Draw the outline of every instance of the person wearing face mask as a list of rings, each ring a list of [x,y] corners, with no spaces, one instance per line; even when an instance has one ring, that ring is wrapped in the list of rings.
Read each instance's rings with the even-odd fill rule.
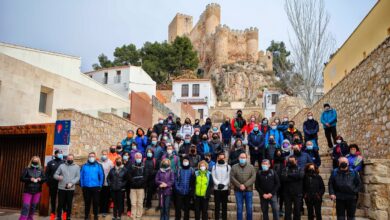
[[[84,218],[87,219],[89,218],[91,203],[92,201],[93,207],[94,220],[98,220],[98,207],[99,201],[100,191],[104,183],[104,172],[101,164],[96,161],[96,156],[95,152],[90,152],[88,155],[88,161],[82,167],[80,173],[80,185],[82,189],[85,203]]]
[[[337,131],[337,127],[336,129],[337,123],[337,114],[336,110],[330,107],[330,104],[326,103],[324,105],[324,110],[321,115],[321,122],[323,126],[329,149],[332,149],[336,141]],[[333,137],[333,141],[332,143],[332,139]]]
[[[214,167],[216,163],[212,160],[212,155],[211,153],[207,153],[206,155],[205,153],[205,160],[208,164],[208,168],[211,173],[212,168]]]
[[[54,178],[59,181],[58,188],[59,188],[58,195],[57,219],[62,219],[62,211],[66,212],[66,219],[71,219],[73,197],[75,189],[75,185],[79,182],[80,176],[80,167],[74,163],[74,154],[69,154],[65,163],[61,164],[55,173]]]
[[[170,113],[169,111],[168,116],[164,121],[164,125],[168,127],[169,130],[174,131],[176,128],[176,122],[174,120],[174,115],[171,111]]]
[[[122,148],[124,152],[130,152],[132,143],[134,142],[134,131],[132,130],[128,130],[127,133],[127,137],[122,140],[121,142]],[[114,164],[114,161],[113,162]]]
[[[281,148],[282,152],[282,154],[285,158],[286,160],[289,156],[293,155],[292,145],[290,144],[289,140],[285,139],[282,144]]]
[[[111,196],[112,199],[114,204],[113,209],[113,218],[116,219],[120,219],[124,209],[124,195],[123,190],[124,192],[128,179],[128,171],[124,166],[121,158],[117,158],[115,161],[115,165],[110,171],[107,177],[107,182],[110,188]]]
[[[206,118],[206,120],[205,124],[201,126],[200,130],[200,134],[202,135],[205,134],[207,135],[212,126],[212,123],[210,118]]]
[[[201,159],[200,155],[197,154],[197,147],[195,145],[191,145],[190,152],[188,156],[190,164],[190,166],[194,169],[195,169],[198,167],[198,163],[202,160]]]
[[[189,155],[191,146],[191,136],[188,134],[187,134],[184,139],[184,143],[180,146],[178,153],[179,157],[182,159],[184,157]]]
[[[106,156],[104,157],[106,157],[110,160],[113,165],[114,165],[116,158],[121,157],[117,150],[117,146],[114,145],[110,146],[109,151],[109,153],[104,155]]]
[[[313,163],[313,161],[311,157],[307,153],[302,151],[300,146],[298,145],[293,145],[292,150],[293,148],[293,154],[295,157],[297,161],[297,165],[300,169],[304,169],[305,165],[309,163]]]
[[[228,163],[231,167],[232,166],[236,164],[239,163],[239,156],[241,153],[245,153],[245,149],[244,147],[241,139],[236,139],[234,144],[233,145],[229,154]]]
[[[188,156],[184,156],[182,159],[181,169],[180,167],[175,178],[175,184],[174,182],[175,192],[176,205],[175,208],[175,219],[177,220],[181,220],[181,212],[183,209],[184,213],[184,220],[189,220],[189,214],[191,195],[193,194],[194,188],[193,190],[194,182],[194,170],[190,165],[189,159]]]
[[[246,130],[247,134],[250,134],[252,131],[255,125],[257,125],[256,120],[256,118],[253,114],[250,118],[250,120],[248,124],[247,122]]]
[[[232,130],[230,124],[230,118],[225,118],[225,119],[224,123],[221,124],[220,129],[222,136],[222,141],[226,150],[230,148],[232,136]]]
[[[109,211],[109,199],[106,198],[110,198],[110,188],[108,185],[107,181],[107,177],[110,171],[114,166],[113,162],[108,158],[107,154],[108,154],[107,150],[103,150],[101,153],[100,161],[99,161],[102,166],[105,178],[104,179],[104,183],[101,190],[100,195],[100,200],[99,204],[100,208],[99,212],[104,216],[106,216]],[[114,160],[114,162],[115,162],[117,158],[122,158],[118,155]],[[110,150],[114,148],[112,147],[111,146]]]
[[[358,146],[355,144],[351,144],[349,147],[349,154],[345,157],[347,158],[351,169],[355,171],[360,173],[362,171],[363,163],[363,158],[360,153]]]
[[[275,137],[272,135],[270,135],[268,141],[268,145],[265,146],[265,155],[266,159],[270,159],[268,160],[272,161],[275,153],[276,149],[280,149],[280,145],[277,145],[276,140],[275,142]]]
[[[131,185],[129,181],[127,181],[127,183],[125,187],[126,202],[127,210],[127,216],[130,217],[131,217],[131,200],[130,195],[131,189]],[[123,156],[122,157],[124,167],[126,168],[128,172],[128,177],[130,174],[131,168],[133,164],[132,164],[130,160],[130,156],[129,152],[124,152]]]
[[[279,122],[278,126],[277,124],[277,129],[283,133],[289,128],[289,119],[287,115],[284,115],[281,122]]]
[[[157,140],[157,137],[152,137],[151,140],[150,144],[147,148],[147,150],[151,149],[152,150],[154,154],[154,158],[156,159],[157,163],[160,163],[161,159],[163,155],[163,147],[164,143],[163,142],[159,143]]]
[[[142,154],[139,152],[135,154],[135,160],[131,167],[131,169],[129,173],[129,179],[131,191],[130,190],[131,208],[131,218],[136,219],[141,219],[143,212],[143,203],[145,195],[144,192],[144,188],[146,181],[146,173],[145,168],[142,161]]]
[[[200,220],[200,216],[202,216],[202,220],[208,220],[208,212],[209,200],[213,186],[213,179],[211,175],[210,171],[208,171],[208,164],[207,162],[203,160],[203,161],[199,162],[197,171],[195,171],[195,184],[194,188],[195,192],[195,220]]]
[[[181,131],[179,131],[182,126],[181,119],[182,118],[178,117],[177,116],[175,126],[173,130],[172,131],[172,135],[175,136],[180,132]]]
[[[137,144],[137,148],[139,152],[143,155],[145,154],[145,151],[147,147],[148,142],[148,138],[146,137],[143,129],[142,128],[138,128],[136,132],[137,132],[137,135],[135,139],[135,143]]]
[[[304,149],[304,152],[309,155],[312,160],[313,163],[318,167],[322,166],[321,165],[321,160],[318,149],[314,149],[314,143],[312,141],[308,141],[307,140],[306,145]]]
[[[160,135],[163,131],[164,122],[163,118],[160,117],[158,120],[158,123],[154,124],[153,128],[153,132],[154,132],[158,135]]]
[[[339,160],[339,167],[333,170],[328,183],[329,192],[331,200],[336,201],[336,209],[337,219],[355,219],[356,206],[357,202],[358,193],[362,186],[362,183],[360,178],[359,173],[350,168],[348,159],[342,156]]]
[[[198,144],[197,148],[197,152],[199,156],[200,155],[202,159],[203,160],[206,153],[212,153],[213,155],[213,149],[210,145],[208,141],[208,137],[207,134],[202,134],[202,141]]]
[[[227,220],[227,206],[229,191],[230,177],[231,167],[225,161],[225,153],[222,152],[218,154],[217,161],[216,165],[212,168],[211,173],[213,178],[214,188],[215,211],[215,220],[219,220],[221,215],[220,211],[222,206],[222,220]]]
[[[145,206],[146,210],[151,208],[151,204],[152,198],[156,191],[156,186],[154,182],[155,176],[158,170],[158,163],[156,159],[154,158],[154,154],[153,150],[149,148],[149,149],[146,150],[146,156],[143,160],[143,164],[145,168],[145,176],[146,180],[145,191],[146,197]]]
[[[199,128],[200,129],[201,128],[200,121],[199,119],[195,119],[195,122],[193,126],[194,130],[195,128]]]
[[[172,172],[176,173],[176,172],[180,166],[179,162],[179,158],[178,156],[174,154],[173,146],[169,144],[168,143],[166,153],[164,154],[162,158],[163,160],[166,159],[170,160],[170,163]]]
[[[173,143],[174,153],[177,154],[178,154],[179,150],[183,144],[184,142],[182,135],[178,133],[175,138],[175,139]]]
[[[191,139],[191,143],[197,146],[201,141],[200,129],[199,128],[195,128],[194,130],[194,134]]]
[[[245,119],[243,118],[242,114],[242,110],[238,110],[236,114],[236,116],[231,122],[231,127],[233,134],[233,135],[235,138],[239,138],[243,139],[244,137],[247,124]]]
[[[260,131],[265,135],[270,129],[269,122],[267,118],[263,118],[260,125],[259,126]]]
[[[305,174],[303,182],[303,197],[304,197],[308,212],[308,219],[310,220],[314,220],[314,211],[316,219],[322,219],[321,213],[322,199],[323,196],[325,192],[325,188],[323,180],[319,173],[318,167],[314,164],[310,163],[306,165],[305,170]]]
[[[256,160],[258,163],[258,165],[260,165],[262,160],[265,159],[265,153],[264,138],[263,134],[260,130],[259,126],[256,124],[253,129],[251,133],[248,136],[248,143],[250,154],[250,163],[253,165],[255,165]]]
[[[179,134],[180,133],[182,137],[186,136],[187,134],[192,135],[193,135],[194,131],[194,129],[191,123],[191,121],[188,117],[187,119],[186,117],[185,122],[181,127],[180,130]]]
[[[282,184],[287,187],[283,187],[283,194],[285,205],[285,220],[292,220],[292,213],[294,217],[293,219],[296,220],[300,219],[301,215],[301,211],[300,210],[302,205],[303,191],[303,187],[304,169],[298,168],[296,156],[293,155],[288,158],[288,162],[286,168],[282,170],[281,178]]]
[[[20,181],[24,183],[24,186],[22,202],[23,203],[20,218],[18,219],[22,220],[33,219],[35,210],[39,203],[41,195],[42,189],[42,185],[47,179],[43,170],[39,156],[33,156],[28,166],[24,169],[20,178]]]
[[[284,138],[283,134],[279,129],[278,131],[276,122],[271,122],[271,124],[270,128],[265,135],[265,146],[268,146],[269,144],[269,140],[270,136],[273,136],[275,141],[275,144],[280,147],[282,145]]]
[[[288,127],[288,128],[283,134],[284,138],[290,141],[290,143],[295,144],[301,144],[303,140],[301,132],[297,129],[295,127],[295,123],[294,121],[290,121]]]
[[[132,143],[132,148],[130,152],[130,162],[133,164],[135,161],[135,156],[137,153],[141,153],[142,154],[138,149],[137,143],[135,142]]]
[[[168,143],[172,144],[173,142],[173,137],[172,133],[168,128],[168,126],[164,126],[164,128],[162,134],[159,135],[158,140],[159,141],[165,141],[163,142]]]
[[[168,159],[163,159],[159,170],[156,175],[155,182],[158,187],[159,207],[161,207],[160,212],[160,220],[169,220],[170,203],[173,190],[175,174],[172,172],[171,167],[171,161]]]
[[[313,114],[312,112],[308,112],[307,115],[307,120],[303,123],[304,141],[306,142],[310,140],[310,141],[314,142],[315,145],[318,146],[318,137],[319,125],[317,121],[313,118]]]
[[[223,144],[220,139],[219,135],[217,133],[213,133],[212,135],[212,139],[209,141],[209,145],[212,149],[211,159],[212,161],[216,161],[216,158],[219,153],[224,151]],[[210,169],[212,168],[209,165]]]
[[[241,153],[239,156],[239,163],[232,166],[231,175],[230,173],[231,182],[234,187],[234,191],[236,200],[237,210],[237,220],[243,220],[243,210],[244,202],[245,200],[246,214],[246,220],[252,220],[253,210],[252,211],[253,199],[253,185],[256,179],[256,171],[253,165],[247,162],[247,157],[246,153]]]
[[[268,208],[270,204],[272,209],[273,215],[273,219],[279,219],[279,210],[277,198],[277,192],[280,186],[280,182],[279,177],[270,167],[270,162],[268,159],[264,159],[261,163],[261,169],[257,172],[255,184],[255,187],[259,194],[260,198],[261,207],[263,215],[263,220],[269,220],[268,213]]]
[[[121,144],[121,142],[117,142],[116,149],[117,154],[120,154],[118,155],[122,157],[123,153],[124,153],[123,148]]]
[[[349,151],[349,149],[348,145],[346,141],[344,141],[343,137],[339,135],[339,136],[336,137],[336,143],[332,151],[333,166],[333,170],[334,169],[338,167],[338,160],[340,157],[344,157],[348,155]]]
[[[47,184],[49,188],[50,202],[51,210],[50,219],[55,219],[56,217],[55,211],[56,205],[57,196],[58,192],[58,182],[55,178],[54,180],[54,175],[59,166],[64,163],[62,151],[58,150],[55,150],[53,159],[47,163],[45,173],[45,175],[48,179]]]
[[[275,117],[273,122],[277,123],[276,124],[276,126],[280,125],[281,123],[280,118],[279,117]]]

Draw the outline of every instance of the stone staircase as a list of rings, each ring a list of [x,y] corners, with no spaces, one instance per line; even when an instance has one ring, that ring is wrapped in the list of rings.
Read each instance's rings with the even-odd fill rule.
[[[326,192],[323,198],[322,209],[322,218],[325,220],[329,220],[336,219],[335,212],[334,203],[330,200],[328,192],[328,179],[329,179],[332,167],[332,161],[328,155],[324,155],[321,157],[322,163],[320,169],[320,173],[324,180]],[[257,191],[254,191],[253,196],[253,219],[261,219],[262,217],[261,209],[260,204],[260,199]],[[236,204],[234,195],[234,191],[232,190],[229,196],[228,201],[228,219],[236,219]],[[145,220],[156,220],[160,218],[160,212],[155,210],[155,207],[145,211],[144,215],[142,219]],[[214,219],[214,209],[215,205],[213,196],[212,195],[209,204],[209,219]],[[367,215],[365,210],[359,208],[356,212],[356,220],[365,220]],[[306,206],[304,206],[304,214],[301,219],[308,219]],[[174,209],[175,208],[171,207],[170,215],[172,220],[174,219],[175,213]],[[190,210],[190,218],[194,220],[194,211]],[[153,207],[157,206],[158,201],[154,199],[153,203]],[[272,215],[271,208],[269,208],[269,216],[272,220]],[[245,217],[245,211],[244,213],[244,219]]]

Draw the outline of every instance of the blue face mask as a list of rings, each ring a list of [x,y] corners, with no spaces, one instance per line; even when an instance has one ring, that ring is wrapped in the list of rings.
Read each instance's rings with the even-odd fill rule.
[[[187,139],[183,141],[187,144],[191,143],[190,142],[190,140],[187,140]]]
[[[239,159],[239,163],[242,165],[245,165],[246,163],[246,159]]]
[[[107,156],[103,155],[102,157],[101,155],[101,160],[104,161],[108,160],[107,159]]]
[[[258,127],[254,127],[253,129],[254,131],[258,131],[260,129]]]
[[[157,143],[157,141],[152,141],[152,143],[151,141],[152,145],[156,145]]]
[[[95,162],[95,158],[93,157],[89,157],[88,161],[91,163],[94,163]]]
[[[136,159],[136,161],[135,159],[136,163],[139,163],[137,164],[141,163],[142,159]]]
[[[269,169],[268,165],[261,165],[263,171],[268,171]]]
[[[122,159],[127,161],[129,158],[129,156],[125,155],[122,157],[124,158]]]
[[[57,158],[63,160],[63,154],[57,154]]]
[[[151,158],[153,155],[151,152],[148,152],[147,155],[147,157]]]
[[[312,145],[308,145],[305,147],[309,150],[313,150],[313,146]]]

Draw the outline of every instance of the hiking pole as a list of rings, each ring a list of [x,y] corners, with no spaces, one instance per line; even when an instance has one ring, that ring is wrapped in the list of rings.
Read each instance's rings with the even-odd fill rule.
[[[336,202],[334,199],[332,209],[332,220],[336,220],[337,219],[336,212]]]

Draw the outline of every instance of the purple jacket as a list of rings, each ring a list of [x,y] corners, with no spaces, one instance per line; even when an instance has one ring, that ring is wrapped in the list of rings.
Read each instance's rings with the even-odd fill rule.
[[[130,153],[130,158],[129,158],[131,163],[134,164],[135,162],[135,154],[141,151],[137,150],[134,150],[132,149]]]
[[[160,195],[168,196],[172,195],[172,188],[174,184],[174,174],[170,169],[166,171],[162,171],[161,168],[157,173],[155,179],[156,185],[158,186],[163,183],[163,182],[167,184],[167,187],[165,188],[159,188],[159,191],[158,191]]]

